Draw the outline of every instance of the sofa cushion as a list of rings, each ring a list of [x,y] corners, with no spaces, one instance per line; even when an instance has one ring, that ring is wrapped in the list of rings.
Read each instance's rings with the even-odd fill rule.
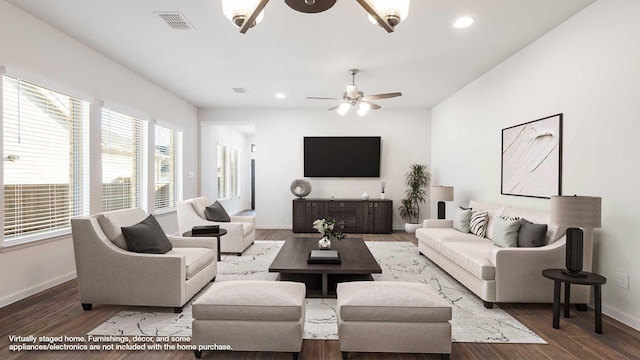
[[[366,321],[419,322],[444,321],[451,320],[452,314],[451,305],[446,301],[428,285],[420,283],[384,281],[364,282],[355,282],[339,283],[337,287],[338,309],[340,319],[344,321]]]
[[[523,209],[507,206],[504,211],[504,216],[511,216],[523,218],[537,224],[548,224],[547,231],[545,237],[545,245],[555,242],[565,234],[567,228],[559,226],[549,225],[550,221],[550,215],[549,213],[526,209]]]
[[[502,216],[497,218],[495,223],[493,237],[492,241],[494,245],[502,247],[517,247],[518,243],[518,233],[520,226],[520,220],[512,220],[511,221],[512,217],[506,217]]]
[[[518,234],[518,247],[539,247],[545,245],[545,237],[547,229],[547,224],[535,224],[525,219],[520,219],[520,228]]]
[[[491,280],[495,279],[495,265],[489,261],[494,246],[490,240],[479,238],[468,233],[468,236],[457,237],[456,239],[448,241],[444,241],[440,243],[440,249],[438,252],[466,270],[478,277],[485,280]]]
[[[201,218],[206,219],[205,214],[205,208],[213,203],[209,198],[205,197],[197,197],[199,198],[194,198],[188,201],[192,202],[191,203],[194,210]]]
[[[206,219],[210,221],[221,222],[230,222],[230,218],[228,214],[222,205],[217,201],[205,208],[204,212]]]
[[[186,275],[186,280],[190,279],[194,276],[201,270],[216,260],[216,253],[213,249],[207,248],[175,247],[166,254],[178,255],[182,255],[185,257]]]
[[[488,211],[472,209],[471,213],[470,224],[470,232],[476,236],[484,238],[486,234],[488,218]]]
[[[126,209],[100,213],[95,216],[102,230],[110,241],[115,245],[124,250],[128,250],[128,248],[121,229],[123,227],[133,225],[145,219],[147,215],[144,210],[137,208],[133,208],[131,209]]]
[[[453,223],[453,228],[463,233],[469,233],[470,227],[471,209],[457,208],[455,216]]]
[[[134,225],[123,227],[121,229],[129,250],[135,252],[141,253],[162,254],[166,253],[172,249],[172,244],[168,239],[162,228],[153,215],[149,215],[146,219]]]
[[[269,321],[299,321],[304,315],[304,309],[306,289],[304,284],[295,282],[275,281],[245,280],[241,281],[230,281],[216,282],[193,303],[193,319]]]
[[[486,232],[485,237],[491,239],[492,239],[493,235],[493,230],[496,216],[502,216],[505,208],[504,206],[489,203],[485,203],[472,200],[469,203],[469,207],[475,210],[483,210],[488,212],[488,216],[486,228]]]

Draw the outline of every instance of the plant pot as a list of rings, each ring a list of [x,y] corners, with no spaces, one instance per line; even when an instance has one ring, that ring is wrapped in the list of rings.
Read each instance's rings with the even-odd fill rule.
[[[418,223],[419,224],[405,223],[404,228],[405,226],[405,231],[408,233],[415,233],[416,229],[421,228],[422,226],[422,224]]]

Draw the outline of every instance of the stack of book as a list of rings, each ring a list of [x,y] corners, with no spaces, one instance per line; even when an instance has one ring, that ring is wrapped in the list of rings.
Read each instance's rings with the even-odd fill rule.
[[[218,233],[220,229],[219,225],[212,225],[208,226],[194,226],[192,229],[192,233],[193,235],[202,234],[207,234]]]
[[[340,264],[341,260],[339,254],[336,250],[311,250],[310,255],[309,253],[308,263],[313,264],[311,263],[322,264]]]

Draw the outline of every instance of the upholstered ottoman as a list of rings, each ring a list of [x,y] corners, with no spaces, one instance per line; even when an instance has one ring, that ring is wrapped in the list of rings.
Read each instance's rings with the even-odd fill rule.
[[[303,283],[276,281],[224,281],[215,283],[193,303],[192,344],[198,347],[194,351],[196,358],[200,358],[202,351],[212,350],[292,352],[296,360],[301,349],[305,316],[305,301],[306,289]]]
[[[421,283],[374,281],[358,282],[340,283],[337,287],[337,308],[339,343],[344,359],[348,359],[348,352],[386,352],[409,353],[440,353],[443,359],[448,359],[451,352],[451,327],[450,322],[452,314],[451,306],[427,285]]]

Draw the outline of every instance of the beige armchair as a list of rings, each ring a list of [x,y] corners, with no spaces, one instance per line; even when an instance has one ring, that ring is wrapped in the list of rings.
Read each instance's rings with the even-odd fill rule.
[[[126,250],[126,243],[122,234],[121,227],[133,225],[145,219],[148,215],[142,209],[127,209],[102,213],[85,217],[71,219],[73,241],[80,300],[85,310],[90,310],[94,303],[101,304],[147,306],[173,307],[176,312],[181,312],[183,305],[206,285],[215,279],[217,272],[217,245],[214,238],[187,238],[167,236],[174,248],[165,254],[136,253]]]
[[[199,197],[177,202],[177,209],[178,225],[180,234],[189,231],[195,226],[219,225],[223,229],[227,229],[227,234],[220,238],[220,253],[234,253],[240,256],[255,240],[255,217],[251,216],[230,216],[231,222],[215,222],[207,220],[204,213],[206,207],[212,205],[213,201],[205,197]]]

